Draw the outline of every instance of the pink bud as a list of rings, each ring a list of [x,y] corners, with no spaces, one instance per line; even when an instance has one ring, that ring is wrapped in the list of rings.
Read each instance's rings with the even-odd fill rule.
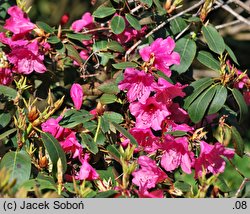
[[[83,96],[83,91],[81,85],[80,85],[76,83],[74,83],[71,88],[70,91],[70,95],[72,99],[76,109],[79,110],[80,110],[81,106],[82,106]]]

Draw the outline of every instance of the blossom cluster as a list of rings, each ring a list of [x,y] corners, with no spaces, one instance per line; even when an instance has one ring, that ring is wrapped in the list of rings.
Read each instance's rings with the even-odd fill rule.
[[[163,197],[163,192],[159,190],[155,192],[153,189],[158,184],[168,178],[166,172],[173,172],[180,167],[186,174],[191,174],[193,168],[195,171],[195,179],[207,173],[217,174],[223,172],[225,168],[225,161],[222,156],[232,159],[234,155],[234,150],[226,149],[222,144],[218,143],[211,145],[202,140],[194,142],[187,135],[179,137],[172,136],[170,132],[181,131],[191,134],[195,133],[195,128],[189,125],[189,120],[188,113],[174,99],[178,97],[183,98],[187,95],[182,90],[188,85],[182,85],[179,83],[173,84],[163,78],[156,75],[155,71],[159,70],[169,77],[171,76],[170,65],[179,64],[181,59],[178,53],[174,52],[175,42],[171,37],[164,39],[160,38],[155,40],[151,45],[142,48],[139,52],[144,62],[141,70],[133,68],[126,68],[124,74],[124,78],[119,84],[119,89],[125,91],[128,99],[130,112],[135,117],[135,125],[130,131],[137,141],[139,146],[139,150],[146,154],[139,157],[138,163],[141,167],[132,173],[133,177],[132,182],[139,187],[138,194],[139,197]],[[196,144],[196,148],[199,147],[199,156],[196,157],[191,143]],[[160,158],[159,164],[147,156]],[[127,146],[128,142],[123,142],[123,146]]]
[[[45,42],[41,42],[36,39],[33,39],[31,32],[36,29],[36,25],[32,23],[25,13],[17,6],[13,6],[8,9],[8,13],[11,17],[6,20],[4,27],[7,31],[6,33],[0,32],[0,42],[5,45],[6,52],[1,52],[0,57],[1,61],[0,72],[0,84],[9,85],[12,81],[13,72],[14,73],[27,75],[33,72],[42,73],[46,72],[46,68],[43,61],[44,59],[45,50],[43,49],[49,48],[49,44]],[[11,37],[7,36],[9,31],[11,33]],[[4,61],[4,63],[1,62]]]

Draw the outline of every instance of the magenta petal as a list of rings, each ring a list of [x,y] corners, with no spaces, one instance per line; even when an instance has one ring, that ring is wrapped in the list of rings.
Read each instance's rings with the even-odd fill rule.
[[[83,97],[83,92],[82,88],[80,84],[74,83],[71,88],[70,91],[70,95],[73,101],[74,105],[77,110],[80,110],[82,105]]]

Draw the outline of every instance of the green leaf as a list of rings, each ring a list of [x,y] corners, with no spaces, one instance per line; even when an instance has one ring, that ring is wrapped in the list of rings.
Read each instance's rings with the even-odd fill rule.
[[[133,68],[137,67],[137,64],[133,62],[121,62],[123,63],[112,64],[112,66],[116,69],[120,69]]]
[[[190,87],[194,89],[194,90],[191,95],[184,99],[184,108],[187,109],[202,92],[214,83],[214,82],[211,78],[207,77],[208,78],[203,78],[196,81],[191,84],[190,83]]]
[[[100,120],[101,128],[101,129],[103,133],[105,133],[109,131],[110,127],[109,123],[106,118],[105,119],[102,115],[100,119],[101,121]]]
[[[94,197],[97,198],[109,198],[115,195],[116,193],[117,195],[117,191],[113,190],[109,190],[107,191],[96,193],[98,194]]]
[[[114,41],[110,41],[109,43],[108,41],[107,48],[110,50],[120,52],[124,52],[124,49],[118,42]]]
[[[138,146],[138,144],[134,137],[125,129],[121,126],[116,123],[112,122],[110,122],[116,129],[116,130],[122,134],[122,135],[130,140],[130,144],[131,143],[134,145]]]
[[[100,102],[103,104],[110,104],[116,102],[117,98],[114,94],[103,94],[100,98]]]
[[[183,30],[187,27],[187,24],[183,18],[179,17],[177,17],[177,18],[171,21],[170,22],[170,28],[174,35],[181,32]]]
[[[145,4],[149,7],[151,7],[153,3],[153,0],[141,0],[139,1]]]
[[[188,133],[184,131],[168,131],[170,132],[166,132],[165,134],[169,134],[173,136],[179,137],[184,136]]]
[[[80,134],[81,139],[81,143],[86,146],[89,151],[94,154],[97,154],[99,150],[98,151],[98,147],[97,144],[96,144],[91,136],[87,134],[83,133]]]
[[[216,91],[216,88],[213,86],[210,87],[210,88],[205,91],[189,106],[188,111],[190,118],[194,123],[197,123],[201,121],[204,116],[207,109]]]
[[[50,36],[49,38],[48,36],[47,42],[51,44],[56,44],[62,41],[56,36]]]
[[[103,51],[107,51],[108,47],[108,42],[103,40],[104,41],[99,41],[94,43],[93,47],[93,51],[96,52]]]
[[[118,34],[122,33],[125,29],[125,24],[126,26],[124,18],[120,16],[115,16],[111,19],[110,28],[111,26],[111,30],[114,34]]]
[[[16,187],[20,186],[23,182],[27,181],[30,177],[31,169],[31,161],[30,157],[27,152],[22,150],[23,151],[11,151],[5,154],[0,163],[0,169],[5,168],[8,170],[9,170],[10,176],[9,182],[14,181],[12,180],[16,179]]]
[[[2,94],[4,98],[5,97],[6,97],[10,99],[14,99],[17,95],[17,91],[14,89],[7,86],[1,85],[0,86],[0,98]]]
[[[7,137],[13,133],[17,131],[17,129],[15,128],[11,128],[13,129],[10,129],[0,135],[0,140],[1,140]]]
[[[92,37],[92,35],[88,34],[72,33],[67,33],[66,36],[70,39],[72,39],[77,40],[81,42],[85,40],[90,40]]]
[[[48,33],[54,33],[54,29],[47,24],[43,22],[39,21],[35,23],[37,24],[36,25],[43,30]]]
[[[86,122],[91,120],[94,117],[88,111],[84,110],[78,110],[72,109],[74,110],[69,110],[66,112],[65,113],[63,117],[59,123],[60,126],[67,128],[72,128],[80,124],[82,124]]]
[[[41,137],[45,147],[47,151],[52,162],[53,166],[52,170],[54,173],[57,172],[57,163],[60,157],[62,164],[63,173],[66,172],[67,167],[67,163],[65,153],[62,148],[60,144],[51,134],[47,133],[41,133]]]
[[[104,18],[111,15],[115,13],[116,11],[113,7],[109,7],[102,6],[98,7],[93,13],[93,16],[96,18]]]
[[[35,178],[37,179],[32,179],[27,181],[22,184],[20,188],[24,188],[27,191],[34,191],[37,187],[40,190],[44,190],[48,189],[49,190],[53,190],[57,191],[57,190],[56,186],[49,181],[47,180],[39,179]]]
[[[176,71],[180,74],[188,70],[194,59],[196,52],[196,44],[193,40],[185,38],[182,38],[176,42],[176,44],[175,51],[179,53],[180,54],[180,58],[181,60],[180,65],[176,65],[172,66],[172,69]]]
[[[243,157],[244,153],[245,145],[243,140],[240,134],[237,129],[233,126],[231,129],[232,133],[232,141],[236,154],[237,154],[241,157]]]
[[[214,52],[218,54],[222,54],[223,53],[225,49],[225,45],[224,41],[222,37],[218,32],[213,26],[209,25],[210,26],[204,26],[202,27],[202,31],[209,48]]]
[[[57,43],[54,45],[56,51],[61,54],[65,54],[66,50],[65,45],[61,42]]]
[[[133,28],[137,30],[141,30],[141,26],[138,20],[130,14],[128,13],[126,13],[125,16],[126,19]]]
[[[0,131],[3,127],[4,129],[10,122],[12,117],[10,113],[6,112],[7,113],[0,111]]]
[[[238,65],[239,65],[238,61],[236,57],[231,48],[227,45],[225,46],[226,50],[233,61]]]
[[[243,96],[239,90],[235,88],[231,90],[233,91],[232,92],[233,96],[237,103],[239,108],[240,118],[239,116],[239,120],[241,123],[245,115],[247,115],[248,111],[248,107],[245,101]]]
[[[223,87],[225,86],[220,85],[216,85],[215,87],[216,89],[215,96],[214,96],[212,101],[209,107],[208,114],[208,115],[216,113],[222,108],[227,98],[227,88]]]
[[[110,94],[116,94],[120,92],[120,91],[117,84],[113,82],[106,82],[108,83],[104,83],[99,86],[98,85],[98,89],[105,93]]]
[[[200,51],[198,54],[197,59],[198,61],[207,67],[213,70],[218,71],[220,70],[220,65],[219,61],[215,59],[211,53],[204,51]]]
[[[174,187],[180,190],[185,193],[186,192],[190,192],[191,188],[191,185],[183,181],[179,180],[174,183]]]
[[[118,149],[113,145],[108,145],[107,148],[107,150],[109,153],[116,161],[120,162],[120,159],[121,155]]]
[[[106,180],[107,181],[111,178],[113,184],[115,184],[115,176],[113,170],[113,166],[112,168],[111,166],[106,169],[108,170],[97,170],[97,172],[102,180]]]
[[[118,124],[123,122],[123,120],[124,120],[122,115],[118,113],[110,111],[105,111],[103,115],[103,117],[107,120],[111,122],[117,123]]]
[[[83,63],[83,61],[76,49],[71,45],[69,44],[65,44],[65,46],[67,50],[67,54],[70,58],[74,60],[80,65],[84,64]]]
[[[225,192],[223,193],[227,193],[231,191],[231,189],[224,178],[223,178],[221,174],[218,176],[218,178],[215,183],[215,186],[219,187],[220,191]]]

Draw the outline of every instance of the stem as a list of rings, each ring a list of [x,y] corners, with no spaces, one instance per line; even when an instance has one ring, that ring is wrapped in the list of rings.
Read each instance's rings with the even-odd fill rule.
[[[94,138],[94,142],[96,143],[98,135],[100,128],[101,122],[101,118],[102,117],[98,116],[98,122],[96,132]]]
[[[236,198],[239,197],[240,192],[242,191],[246,183],[250,181],[250,179],[248,178],[244,178],[244,179],[240,186],[235,195]]]

